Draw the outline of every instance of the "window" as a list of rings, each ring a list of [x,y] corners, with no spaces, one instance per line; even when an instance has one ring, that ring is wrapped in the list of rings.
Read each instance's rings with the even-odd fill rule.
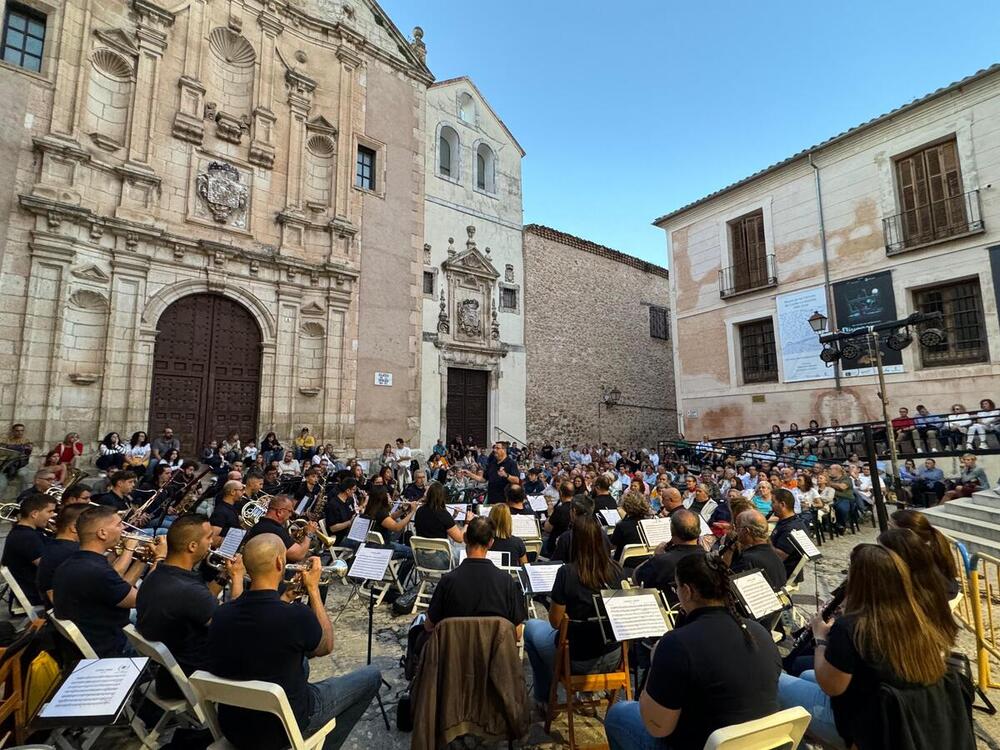
[[[438,160],[438,171],[440,175],[457,179],[459,175],[459,165],[458,161],[459,151],[459,142],[458,135],[454,129],[444,125],[440,130]]]
[[[464,122],[470,124],[474,124],[476,119],[475,114],[475,103],[471,95],[463,92],[459,97],[459,118]]]
[[[40,72],[45,36],[46,16],[16,3],[8,3],[3,25],[2,60],[32,71]]]
[[[423,294],[429,296],[433,297],[435,290],[435,275],[433,271],[423,271]]]
[[[501,311],[517,312],[518,308],[518,289],[515,287],[502,286],[500,289],[500,307]]]
[[[495,191],[495,155],[488,145],[484,144],[480,144],[476,150],[476,185],[477,189],[491,193]]]
[[[666,307],[650,306],[649,310],[650,324],[650,336],[653,338],[668,340],[670,336],[669,331],[669,311]]]
[[[769,318],[762,320],[740,324],[738,328],[743,384],[777,382],[778,378],[773,321]]]
[[[769,272],[766,249],[763,211],[759,210],[730,222],[732,261],[728,283],[723,282],[723,287],[729,287],[733,293],[745,291],[770,285],[772,276]]]
[[[375,173],[376,159],[376,152],[370,148],[359,144],[357,154],[356,186],[368,190],[375,191],[376,187]]]
[[[920,327],[942,327],[947,339],[937,347],[920,347],[922,364],[926,367],[945,366],[989,361],[986,330],[982,308],[980,287],[978,279],[971,279],[914,291],[915,308],[920,312],[942,312],[943,324],[931,323],[924,324]]]
[[[956,142],[952,140],[929,147],[896,161],[896,171],[902,211],[902,222],[903,242],[907,247],[926,243],[969,231],[966,215],[966,206],[958,160]]]

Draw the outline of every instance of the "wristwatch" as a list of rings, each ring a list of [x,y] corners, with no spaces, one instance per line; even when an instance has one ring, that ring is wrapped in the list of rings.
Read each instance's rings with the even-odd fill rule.
[[[814,642],[815,647],[819,647],[821,646],[825,647],[828,646],[828,641],[825,639],[816,638]]]

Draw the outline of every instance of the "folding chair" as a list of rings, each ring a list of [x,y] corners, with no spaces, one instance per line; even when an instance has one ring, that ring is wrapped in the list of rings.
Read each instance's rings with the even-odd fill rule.
[[[216,705],[221,704],[270,713],[280,719],[293,750],[314,750],[321,748],[326,737],[335,728],[336,720],[332,719],[325,725],[308,737],[303,737],[283,689],[276,684],[257,680],[247,681],[235,681],[223,679],[201,669],[190,676],[190,684],[201,698],[207,717],[209,726],[215,740],[207,750],[235,750],[235,746],[224,737],[219,726]]]
[[[414,557],[414,567],[419,579],[419,585],[414,603],[413,611],[418,611],[429,606],[431,596],[430,587],[438,582],[444,574],[453,569],[453,560],[451,544],[447,539],[438,539],[413,536],[410,540],[410,544]]]
[[[24,676],[24,671],[21,660],[27,646],[34,640],[44,623],[40,618],[32,621],[19,637],[7,647],[0,650],[0,725],[12,717],[15,741],[19,744],[23,743],[26,737],[26,730],[29,719]]]
[[[715,730],[707,739],[704,750],[759,750],[770,749],[795,750],[800,744],[811,719],[809,712],[801,707],[792,707],[762,718]]]
[[[639,543],[625,544],[619,561],[622,567],[630,567],[634,568],[638,565],[628,565],[631,560],[643,561],[651,556],[653,552],[647,545]]]
[[[50,612],[47,617],[60,635],[74,645],[81,654],[83,659],[95,659],[99,658],[94,650],[76,624],[70,620],[66,619],[60,619],[55,616],[54,612]]]
[[[395,587],[401,596],[404,592],[403,584],[399,578],[400,560],[392,559],[387,567],[385,575],[381,581],[365,581],[359,588],[365,590],[366,594],[369,590],[374,591],[375,600],[374,606],[379,606],[383,601],[391,588]],[[385,544],[382,534],[376,531],[369,531],[366,537],[366,543],[381,545]]]
[[[542,544],[542,539],[523,539],[526,551],[526,555],[530,564],[531,563],[536,562],[541,554]]]
[[[609,695],[607,702],[608,710],[614,703],[620,690],[624,690],[626,700],[632,700],[632,689],[628,661],[628,642],[620,644],[622,657],[618,668],[615,672],[579,675],[573,675],[569,650],[568,631],[569,618],[564,617],[559,628],[553,677],[545,723],[545,732],[549,733],[552,722],[558,713],[565,710],[567,714],[569,744],[570,750],[576,750],[575,738],[574,715],[577,707],[598,707],[603,701],[599,698],[591,698],[574,702],[575,692],[592,693],[605,690]],[[566,703],[558,703],[558,689],[561,684],[566,694]]]
[[[27,617],[30,624],[39,619],[45,608],[37,605],[32,605],[24,591],[15,579],[7,566],[0,566],[0,574],[11,591],[17,604],[17,607],[12,607],[12,613],[19,616],[23,615]]]
[[[146,640],[131,623],[122,628],[127,638],[137,652],[159,665],[161,669],[167,671],[176,684],[183,697],[178,699],[165,698],[157,693],[154,679],[148,683],[144,695],[148,699],[163,710],[163,714],[147,736],[144,742],[147,746],[155,748],[157,738],[174,725],[196,727],[205,727],[207,723],[207,714],[187,678],[167,647],[162,642]]]

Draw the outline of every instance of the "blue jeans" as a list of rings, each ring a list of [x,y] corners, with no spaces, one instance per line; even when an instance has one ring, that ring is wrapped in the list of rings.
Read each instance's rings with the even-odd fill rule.
[[[332,718],[336,717],[336,726],[326,738],[322,746],[324,750],[336,750],[341,747],[377,693],[381,683],[381,672],[375,667],[370,665],[343,675],[329,678],[309,685],[313,708],[306,727],[302,728],[303,735],[308,736],[323,726]]]
[[[830,697],[825,694],[816,682],[814,670],[807,670],[798,677],[791,676],[783,672],[779,675],[778,692],[778,701],[781,709],[799,706],[806,709],[812,716],[808,730],[811,735],[831,747],[844,749],[845,745],[836,728]]]
[[[846,528],[849,522],[852,506],[852,500],[844,499],[835,499],[833,506],[836,517],[836,525],[841,528]]]
[[[638,701],[622,701],[614,704],[607,713],[604,726],[610,750],[666,750],[670,746],[667,738],[655,738],[650,735],[645,726],[641,717]]]
[[[549,701],[551,685],[554,673],[558,631],[546,621],[538,619],[530,619],[525,622],[524,633],[525,650],[531,664],[534,677],[533,697],[536,701],[545,703]],[[592,660],[572,660],[571,665],[572,674],[585,674],[605,672],[617,668],[621,657],[620,650],[616,650]]]

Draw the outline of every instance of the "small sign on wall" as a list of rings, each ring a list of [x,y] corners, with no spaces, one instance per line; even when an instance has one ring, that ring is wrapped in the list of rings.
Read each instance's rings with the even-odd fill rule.
[[[393,374],[388,372],[375,372],[374,383],[377,386],[384,386],[391,387],[393,383]]]

